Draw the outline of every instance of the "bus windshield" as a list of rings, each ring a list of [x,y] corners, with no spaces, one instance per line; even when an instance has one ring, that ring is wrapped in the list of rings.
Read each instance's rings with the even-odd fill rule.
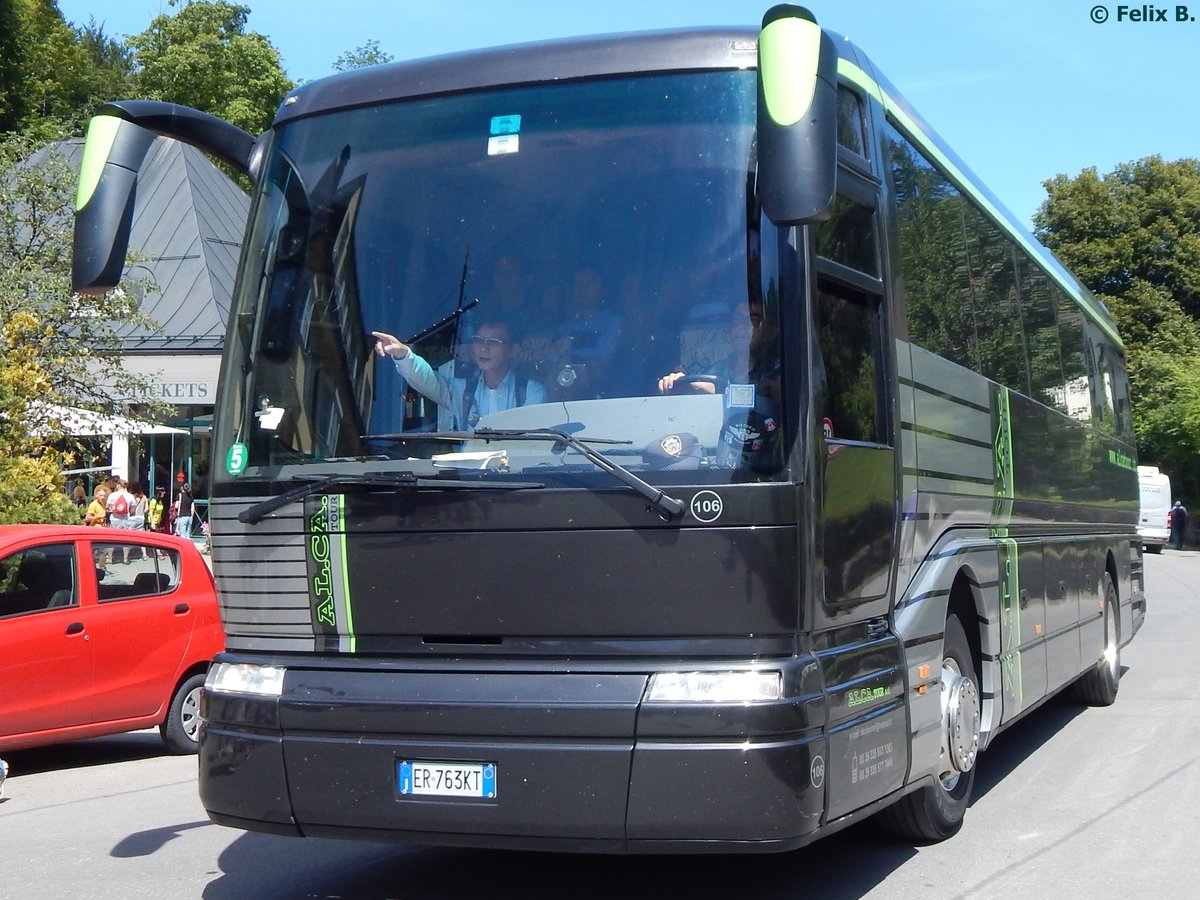
[[[528,434],[546,428],[571,435],[629,470],[654,472],[656,482],[722,483],[782,479],[790,416],[785,415],[778,279],[779,235],[753,197],[755,92],[754,72],[724,71],[602,79],[443,96],[338,111],[289,122],[276,130],[256,201],[228,343],[218,433],[238,459],[222,476],[267,477],[354,465],[427,474],[439,469],[475,470],[479,477],[601,477],[580,448]],[[475,439],[488,431],[521,431],[523,440]]]

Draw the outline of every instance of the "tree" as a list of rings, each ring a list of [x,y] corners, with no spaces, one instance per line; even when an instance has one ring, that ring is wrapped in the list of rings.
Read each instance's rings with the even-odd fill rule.
[[[1044,183],[1049,195],[1034,219],[1038,234],[1053,242],[1047,245],[1070,256],[1068,264],[1095,293],[1111,297],[1125,296],[1138,283],[1164,289],[1192,319],[1200,316],[1200,160],[1182,159],[1170,163],[1155,156],[1117,166],[1112,172],[1102,177],[1091,167],[1072,180],[1061,174]]]
[[[0,329],[0,524],[78,522],[78,512],[65,494],[59,454],[45,439],[55,436],[31,427],[28,411],[34,403],[50,390],[50,379],[35,354],[44,329],[36,317],[22,312],[6,321]]]
[[[66,497],[59,472],[70,441],[54,407],[83,407],[106,413],[130,414],[133,398],[146,395],[147,379],[125,372],[121,358],[122,341],[117,329],[130,323],[154,331],[157,326],[139,311],[138,302],[130,292],[114,291],[102,297],[83,297],[70,291],[70,253],[75,172],[65,156],[51,147],[38,150],[28,137],[10,136],[0,141],[0,521],[77,521],[74,509],[59,502]],[[138,416],[148,416],[143,405]]]
[[[13,0],[0,0],[0,134],[15,129],[25,113],[23,93],[24,75],[22,65],[22,47],[20,39],[20,22]]]
[[[380,50],[378,41],[370,40],[365,44],[360,46],[353,51],[348,51],[341,54],[333,64],[333,68],[340,73],[353,69],[389,63],[394,60],[394,56],[384,51]]]
[[[82,30],[66,24],[55,0],[0,0],[0,134],[22,130],[50,139],[60,131],[79,132],[100,103],[130,94],[131,65],[128,53],[93,21]]]
[[[1195,364],[1200,357],[1200,209],[1200,161],[1189,159],[1167,162],[1156,156],[1119,165],[1103,177],[1090,167],[1073,179],[1061,174],[1044,183],[1049,195],[1035,215],[1036,233],[1112,311],[1125,342],[1133,399],[1139,458],[1164,468],[1185,494],[1195,497],[1200,489],[1200,371]]]
[[[217,0],[195,0],[182,6],[175,15],[161,15],[152,20],[147,30],[128,39],[127,44],[139,69],[137,75],[140,96],[178,103],[213,114],[256,135],[269,128],[279,104],[294,85],[284,74],[278,52],[262,34],[244,31],[250,8]]]
[[[91,64],[87,82],[89,95],[92,99],[87,111],[89,117],[94,113],[95,107],[104,102],[131,97],[134,93],[134,67],[132,51],[121,42],[105,33],[103,27],[91,18],[86,26],[75,28],[76,37]]]

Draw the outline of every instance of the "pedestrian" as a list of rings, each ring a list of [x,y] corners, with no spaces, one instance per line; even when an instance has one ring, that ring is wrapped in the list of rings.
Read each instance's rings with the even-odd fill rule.
[[[1176,550],[1182,550],[1189,518],[1187,510],[1180,501],[1176,500],[1172,509],[1170,519],[1172,544]]]
[[[179,494],[175,501],[176,517],[175,527],[177,536],[190,540],[194,507],[190,483],[184,483],[181,487]]]
[[[165,486],[157,486],[154,493],[154,497],[149,499],[147,505],[147,529],[152,531],[169,533],[169,525],[167,511],[168,502]]]
[[[3,785],[9,771],[9,767],[6,761],[0,758],[0,797],[3,797]]]
[[[89,526],[102,527],[106,526],[108,490],[106,484],[102,482],[95,487],[94,498],[86,510],[84,516],[84,523]]]
[[[107,501],[108,521],[110,526],[119,529],[131,529],[135,526],[131,522],[136,497],[129,491],[125,480],[120,480],[116,489],[109,494]]]
[[[139,481],[129,482],[128,489],[133,498],[129,513],[129,527],[134,530],[145,530],[147,526],[147,521],[149,500]]]

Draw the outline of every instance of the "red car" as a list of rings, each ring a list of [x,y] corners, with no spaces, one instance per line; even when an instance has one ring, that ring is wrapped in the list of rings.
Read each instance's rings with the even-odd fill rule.
[[[210,659],[224,647],[214,583],[206,563],[191,541],[153,532],[77,526],[0,525],[0,752],[158,726],[170,752],[196,753],[199,698]]]

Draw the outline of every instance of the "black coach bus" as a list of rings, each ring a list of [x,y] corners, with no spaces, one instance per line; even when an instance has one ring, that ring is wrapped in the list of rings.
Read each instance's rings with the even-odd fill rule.
[[[90,128],[77,212],[76,289],[103,290],[120,280],[139,163],[153,139],[188,140],[248,174],[255,188],[223,360],[211,501],[212,553],[228,644],[205,685],[199,790],[214,821],[261,832],[480,846],[621,852],[764,851],[794,848],[873,813],[913,840],[945,839],[962,825],[980,753],[999,731],[1068,685],[1089,704],[1111,704],[1118,690],[1119,654],[1144,617],[1136,464],[1122,343],[1106,310],[1012,218],[852,44],[821,29],[805,9],[772,8],[760,29],[694,29],[514,46],[355,70],[298,87],[260,138],[190,109],[139,100],[108,104]]]

